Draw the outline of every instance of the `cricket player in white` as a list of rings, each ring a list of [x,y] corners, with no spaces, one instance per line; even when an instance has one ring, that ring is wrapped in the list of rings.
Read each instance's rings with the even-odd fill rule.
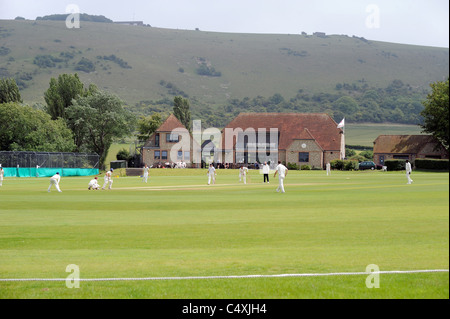
[[[264,176],[264,183],[265,183],[267,179],[267,183],[269,183],[269,176],[270,168],[268,164],[266,163],[268,162],[264,162],[264,164],[262,168],[262,172]]]
[[[52,191],[51,190],[52,185],[56,185],[55,186],[58,192],[62,192],[59,187],[60,177],[59,172],[58,172],[50,178],[50,185],[48,189],[48,192]]]
[[[143,182],[147,183],[149,174],[149,167],[147,165],[146,163],[143,169]]]
[[[4,171],[2,167],[0,165],[0,188],[2,185],[4,175]]]
[[[414,181],[411,178],[412,169],[411,164],[409,161],[410,160],[406,160],[405,166],[407,179],[407,184],[410,184]]]
[[[113,180],[112,179],[112,175],[113,169],[111,168],[110,170],[105,173],[104,182],[102,189],[103,190],[105,190],[105,188],[108,184],[108,189],[111,189],[112,187]]]
[[[98,183],[98,177],[96,177],[90,181],[88,186],[88,190],[98,190],[100,187]]]
[[[239,180],[241,183],[241,176],[244,183],[245,185],[246,183],[246,176],[248,172],[248,168],[243,166],[241,168],[240,166],[239,173],[240,178]]]
[[[217,175],[216,172],[215,168],[214,168],[213,164],[210,164],[209,167],[207,175],[208,175],[208,184],[209,186],[212,180],[212,184],[215,184],[215,176]]]
[[[275,170],[274,179],[278,173],[279,177],[279,185],[276,190],[278,193],[281,189],[281,193],[285,193],[284,186],[284,180],[288,172],[288,171],[287,167],[282,164],[280,160],[278,163],[278,165]]]
[[[326,174],[327,176],[331,175],[331,166],[329,162],[326,164]]]

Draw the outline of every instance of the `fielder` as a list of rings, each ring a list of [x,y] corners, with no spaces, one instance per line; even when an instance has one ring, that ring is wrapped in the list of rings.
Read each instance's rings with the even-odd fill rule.
[[[90,181],[88,185],[88,190],[98,190],[100,187],[98,183],[98,177],[96,177]]]
[[[4,171],[2,167],[0,165],[0,188],[2,185],[4,175]]]
[[[146,163],[143,169],[143,182],[147,183],[149,174],[149,167],[147,165]]]
[[[326,164],[326,174],[327,176],[331,175],[331,166],[329,162]]]
[[[412,169],[411,164],[408,159],[407,161],[406,159],[405,168],[406,170],[407,184],[410,184],[414,181],[411,178]]]
[[[266,163],[268,162],[264,162],[264,164],[262,168],[262,172],[264,176],[264,183],[266,183],[266,180],[268,184],[269,182],[269,176],[270,168],[268,164]]]
[[[212,184],[215,184],[215,176],[217,175],[216,172],[216,171],[212,163],[209,165],[208,174],[207,172],[208,178],[208,184],[209,186],[212,180]]]
[[[278,165],[275,170],[274,179],[278,173],[279,177],[279,185],[276,190],[278,193],[281,189],[281,193],[285,193],[284,186],[284,180],[287,175],[288,171],[288,168],[281,163],[281,161],[278,161]]]
[[[108,184],[108,189],[111,189],[112,187],[113,179],[112,181],[112,176],[113,168],[110,169],[110,170],[105,173],[104,182],[102,189],[103,190],[105,190],[105,188]]]
[[[246,183],[246,177],[248,172],[248,168],[243,166],[239,168],[239,182],[241,182],[241,177],[244,183],[245,185]]]
[[[49,193],[51,190],[52,185],[56,185],[55,186],[58,192],[62,192],[59,187],[60,177],[59,172],[58,172],[50,178],[50,184],[48,190]]]

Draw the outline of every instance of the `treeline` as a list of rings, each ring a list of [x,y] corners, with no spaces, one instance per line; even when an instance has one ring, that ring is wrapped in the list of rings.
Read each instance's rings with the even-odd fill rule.
[[[221,105],[207,105],[194,97],[190,98],[193,106],[192,111],[193,118],[200,119],[207,125],[214,127],[224,127],[241,112],[265,112],[274,113],[278,112],[297,113],[328,113],[337,123],[345,117],[347,121],[354,123],[382,123],[386,122],[408,124],[419,124],[423,121],[420,113],[424,108],[422,103],[426,98],[428,92],[423,89],[414,88],[397,79],[384,88],[377,88],[369,86],[363,79],[359,84],[351,84],[341,83],[337,84],[334,92],[330,93],[321,92],[315,93],[300,89],[295,96],[289,99],[278,93],[268,97],[259,96],[252,98],[246,97],[242,99],[231,99]],[[142,101],[131,108],[137,114],[149,115],[153,112],[164,112],[172,107],[172,100],[167,97],[157,101]]]
[[[128,136],[133,132],[136,121],[136,117],[127,110],[123,101],[113,94],[100,90],[93,83],[86,88],[79,78],[77,74],[61,74],[56,78],[51,78],[48,89],[43,93],[46,105],[33,107],[23,104],[18,87],[14,79],[0,79],[0,142],[0,151],[31,151],[97,153],[100,157],[100,167],[104,168],[106,158],[109,149],[114,139]]]
[[[110,19],[109,19],[102,15],[91,15],[83,13],[81,13],[80,16],[80,21],[91,22],[109,23],[113,23],[114,22]],[[53,15],[48,15],[41,17],[37,17],[36,20],[60,21],[65,21],[69,15],[70,14],[51,14]]]

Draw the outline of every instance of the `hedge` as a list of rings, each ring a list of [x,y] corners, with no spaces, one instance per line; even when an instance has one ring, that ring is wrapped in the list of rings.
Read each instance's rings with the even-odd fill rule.
[[[406,161],[404,160],[386,160],[383,164],[387,167],[387,171],[394,171],[405,170],[405,165]]]
[[[416,159],[415,162],[415,168],[418,169],[441,170],[449,170],[449,160],[447,159]]]

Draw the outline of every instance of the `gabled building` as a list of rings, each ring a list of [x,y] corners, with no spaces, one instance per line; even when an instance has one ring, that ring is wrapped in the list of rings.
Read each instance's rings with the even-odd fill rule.
[[[192,146],[181,150],[177,146],[176,154],[171,157],[171,151],[177,143],[181,142],[181,139],[185,136],[189,138],[189,145],[192,145],[192,137],[182,123],[172,114],[163,122],[163,123],[149,138],[142,148],[141,152],[142,156],[142,162],[150,167],[166,166],[167,163],[171,165],[178,162],[183,162],[188,163],[192,162]]]
[[[374,142],[374,146],[373,150],[374,154],[374,162],[383,166],[385,161],[395,159],[408,160],[412,162],[417,158],[445,159],[449,159],[449,152],[445,150],[439,142],[432,135],[380,135]]]
[[[246,164],[261,163],[269,159],[273,162],[275,158],[283,162],[300,165],[309,165],[314,168],[323,168],[329,161],[345,158],[345,142],[342,128],[337,128],[337,124],[328,114],[322,113],[241,113],[224,128],[222,145],[221,149],[223,162],[229,162],[225,159],[232,159],[235,164]],[[266,131],[266,135],[256,133],[256,138],[249,138],[250,131],[261,132]],[[225,132],[235,131],[233,142]],[[278,133],[275,138],[269,133],[275,129]],[[252,145],[255,141],[258,146],[256,150]]]

